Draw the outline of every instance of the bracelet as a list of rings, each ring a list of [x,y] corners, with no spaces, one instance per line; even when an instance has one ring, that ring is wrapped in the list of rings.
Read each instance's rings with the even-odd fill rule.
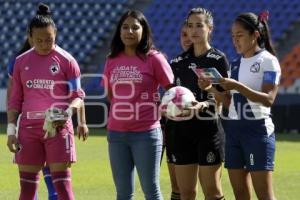
[[[7,136],[17,135],[16,134],[16,125],[13,123],[8,123],[7,128]]]

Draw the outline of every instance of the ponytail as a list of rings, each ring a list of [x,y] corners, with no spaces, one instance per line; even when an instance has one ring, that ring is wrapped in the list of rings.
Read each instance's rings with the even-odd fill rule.
[[[271,36],[267,21],[268,21],[269,13],[268,11],[263,11],[259,16],[255,15],[255,14],[250,12],[248,13],[243,13],[238,16],[235,21],[239,22],[242,26],[252,34],[254,31],[258,31],[260,35],[260,36],[257,40],[258,45],[262,48],[264,48],[269,52],[274,55],[276,55],[276,53],[275,49],[272,44],[271,40]]]
[[[259,45],[264,48],[268,51],[273,55],[274,55],[275,57],[276,53],[275,49],[272,43],[270,30],[267,22],[269,17],[269,12],[267,11],[263,11],[258,17],[259,22],[262,24],[262,28],[259,30],[261,37],[258,39],[262,41],[258,43],[262,43],[263,46]]]
[[[36,14],[30,22],[28,28],[28,32],[31,37],[32,33],[32,29],[35,28],[42,28],[46,27],[51,26],[56,30],[56,26],[52,18],[51,17],[51,12],[49,6],[45,4],[41,3],[40,3],[37,10]]]

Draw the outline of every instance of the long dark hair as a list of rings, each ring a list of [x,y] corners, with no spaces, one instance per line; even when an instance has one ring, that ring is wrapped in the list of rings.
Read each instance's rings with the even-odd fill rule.
[[[260,33],[260,37],[257,40],[259,47],[264,48],[271,53],[271,54],[276,55],[276,52],[272,44],[270,31],[269,28],[266,17],[260,17],[255,14],[251,12],[247,12],[249,13],[243,13],[238,16],[235,20],[235,22],[237,22],[241,24],[244,29],[250,32],[251,35],[252,33],[253,35],[254,31],[258,31]]]
[[[40,3],[37,10],[36,14],[31,20],[28,27],[28,32],[31,37],[32,35],[32,29],[35,28],[42,28],[50,26],[52,26],[55,30],[56,32],[56,26],[52,18],[51,17],[51,12],[49,6],[45,4],[41,3]]]
[[[131,17],[139,21],[143,29],[142,37],[141,40],[136,49],[136,54],[139,55],[145,55],[151,50],[149,49],[154,49],[154,47],[152,33],[151,29],[147,20],[143,13],[137,10],[131,10],[129,11],[128,11],[122,15],[119,21],[115,32],[111,43],[110,52],[108,56],[111,58],[116,57],[119,53],[123,51],[124,49],[125,48],[120,36],[121,28],[122,25],[125,20],[129,17]]]

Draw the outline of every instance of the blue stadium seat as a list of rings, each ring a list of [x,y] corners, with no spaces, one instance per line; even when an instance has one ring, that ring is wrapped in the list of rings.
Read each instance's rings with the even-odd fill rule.
[[[114,28],[116,23],[120,16],[129,6],[133,4],[132,0],[57,0],[45,0],[44,3],[48,4],[53,12],[53,17],[58,28],[57,43],[68,50],[78,61],[82,67],[88,57],[97,47],[97,45],[103,45],[107,38],[111,36],[111,32]],[[17,52],[24,40],[26,33],[26,28],[30,19],[35,15],[37,5],[40,1],[39,0],[21,1],[8,1],[0,0],[0,41],[1,45],[0,52],[0,66],[1,72],[6,71],[6,67],[11,56]],[[10,36],[13,31],[14,35]]]
[[[231,42],[230,31],[231,25],[235,17],[242,12],[252,12],[259,13],[266,9],[270,11],[270,26],[272,30],[272,36],[275,41],[282,37],[283,33],[287,30],[291,23],[299,18],[300,12],[300,6],[298,1],[280,0],[271,0],[273,1],[265,0],[256,1],[242,0],[238,1],[234,0],[220,1],[201,1],[201,3],[191,0],[187,0],[183,1],[179,0],[154,0],[148,8],[145,13],[152,27],[157,47],[167,54],[169,58],[176,56],[181,50],[180,45],[175,45],[176,48],[170,48],[174,42],[179,44],[179,39],[176,41],[170,39],[170,34],[176,34],[174,31],[174,26],[182,26],[178,22],[183,21],[191,8],[200,6],[208,9],[212,11],[215,19],[215,30],[213,34],[213,39],[212,43],[227,54],[229,59],[235,58],[236,54]],[[168,41],[164,38],[169,38]]]

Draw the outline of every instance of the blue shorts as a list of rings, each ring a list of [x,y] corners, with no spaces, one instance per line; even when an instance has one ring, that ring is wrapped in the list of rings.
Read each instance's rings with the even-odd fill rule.
[[[249,171],[273,171],[274,166],[275,144],[275,136],[274,132],[268,135],[266,121],[265,119],[260,119],[258,120],[227,120],[224,122],[225,136],[226,134],[225,145],[225,167],[229,169],[240,169],[244,168]]]

